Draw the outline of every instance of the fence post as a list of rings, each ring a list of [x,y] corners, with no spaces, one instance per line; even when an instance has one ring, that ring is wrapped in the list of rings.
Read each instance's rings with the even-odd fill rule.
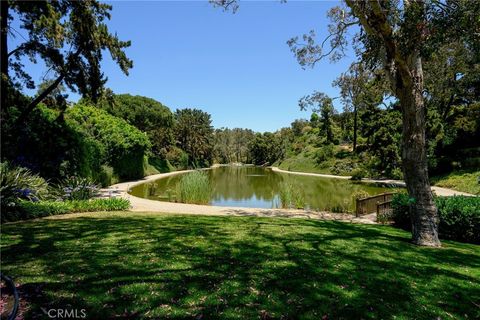
[[[356,198],[356,217],[359,217],[359,200],[360,199]]]

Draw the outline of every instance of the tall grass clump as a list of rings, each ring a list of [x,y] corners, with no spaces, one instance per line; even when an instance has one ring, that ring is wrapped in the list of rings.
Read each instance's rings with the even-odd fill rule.
[[[208,204],[210,200],[212,189],[208,176],[205,172],[199,171],[194,171],[194,172],[183,175],[180,181],[177,186],[177,200],[184,203],[201,204]]]
[[[300,187],[291,183],[287,182],[282,182],[280,185],[279,195],[282,208],[287,208],[289,209],[293,208],[298,209],[303,209],[305,206],[305,197]]]

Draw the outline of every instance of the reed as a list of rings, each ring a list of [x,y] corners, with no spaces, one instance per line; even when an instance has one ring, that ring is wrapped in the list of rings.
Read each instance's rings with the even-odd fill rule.
[[[176,194],[177,192],[177,197],[176,197],[179,202],[195,204],[208,204],[210,200],[212,189],[208,176],[205,172],[201,171],[194,171],[194,172],[186,174],[182,177],[180,181],[177,185]]]
[[[288,182],[284,182],[280,184],[279,196],[282,208],[286,208],[289,209],[293,208],[298,209],[303,209],[305,206],[305,197],[303,192],[301,188],[297,185]]]

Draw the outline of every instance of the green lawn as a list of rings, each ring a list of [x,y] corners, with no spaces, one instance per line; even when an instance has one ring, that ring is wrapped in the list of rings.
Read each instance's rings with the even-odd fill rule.
[[[79,214],[2,225],[1,271],[14,278],[24,300],[30,307],[26,319],[41,313],[40,308],[60,307],[85,308],[89,319],[133,318],[208,319],[320,319],[326,315],[331,319],[471,319],[480,317],[480,246],[444,241],[441,249],[422,248],[409,244],[409,233],[387,226],[361,225],[329,221],[277,218],[185,216],[176,215],[120,212]]]

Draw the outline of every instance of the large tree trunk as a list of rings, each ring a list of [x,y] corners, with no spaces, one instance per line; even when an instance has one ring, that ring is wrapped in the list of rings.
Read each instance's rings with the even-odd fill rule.
[[[412,61],[411,70],[412,79],[400,82],[407,85],[396,87],[402,110],[403,122],[403,140],[402,157],[404,177],[409,195],[412,200],[410,207],[410,213],[412,224],[412,241],[416,244],[426,246],[440,246],[440,242],[438,238],[438,218],[437,209],[434,202],[428,176],[428,170],[426,152],[425,115],[424,99],[422,94],[423,88],[423,74],[421,58],[417,55]]]
[[[0,38],[1,50],[0,54],[1,56],[1,79],[0,83],[1,89],[0,96],[1,94],[1,99],[0,103],[2,109],[6,107],[7,95],[7,87],[9,79],[8,70],[8,49],[7,45],[8,25],[8,1],[2,0],[1,3],[1,40]]]
[[[64,79],[64,75],[63,73],[59,75],[55,81],[40,94],[31,101],[22,111],[20,115],[17,119],[15,123],[15,127],[19,127],[19,126],[24,124],[27,119],[28,116],[42,100],[46,98]]]

